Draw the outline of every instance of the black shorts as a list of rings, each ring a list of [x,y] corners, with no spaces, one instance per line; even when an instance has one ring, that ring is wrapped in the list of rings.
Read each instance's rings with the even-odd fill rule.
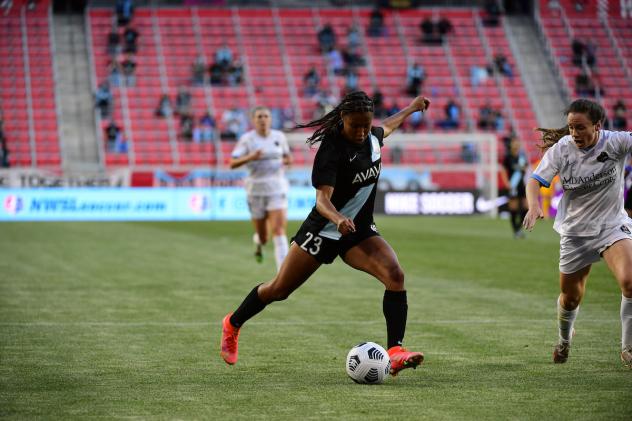
[[[380,236],[374,226],[368,227],[342,237],[338,240],[334,240],[320,236],[316,233],[310,232],[309,230],[301,228],[291,240],[297,244],[302,249],[311,255],[319,262],[325,264],[329,264],[333,262],[337,256],[343,256],[350,249],[364,240],[373,236]]]
[[[630,188],[627,193],[624,203],[624,208],[627,210],[632,210],[632,188]]]

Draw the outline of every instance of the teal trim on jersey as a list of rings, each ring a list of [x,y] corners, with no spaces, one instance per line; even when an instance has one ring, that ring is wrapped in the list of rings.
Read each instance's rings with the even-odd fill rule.
[[[381,156],[381,150],[378,138],[375,135],[371,134],[370,136],[372,152],[371,150],[371,158],[372,162],[376,162]]]
[[[536,180],[545,187],[547,188],[550,187],[550,183],[545,180],[541,177],[536,174],[532,174],[531,177],[532,178]]]
[[[368,199],[375,184],[376,183],[360,188],[354,197],[349,200],[342,209],[339,210],[340,213],[352,219],[354,219],[362,207]],[[317,234],[323,237],[334,240],[339,240],[342,235],[337,229],[337,226],[330,222],[325,225],[325,227]]]

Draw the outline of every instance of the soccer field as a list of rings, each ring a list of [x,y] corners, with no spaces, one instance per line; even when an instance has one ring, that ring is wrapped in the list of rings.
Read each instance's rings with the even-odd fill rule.
[[[229,368],[218,355],[221,317],[236,307],[255,284],[268,280],[275,273],[271,244],[261,266],[252,259],[251,228],[248,222],[165,223],[13,223],[0,225],[0,417],[73,419],[100,418],[183,419],[416,419],[440,420],[491,419],[629,420],[632,416],[632,373],[620,364],[619,288],[603,263],[594,266],[576,326],[577,334],[568,364],[554,365],[550,356],[556,339],[555,302],[558,292],[558,238],[548,221],[542,221],[526,240],[514,240],[507,221],[478,218],[378,218],[380,232],[396,250],[406,274],[409,303],[408,328],[404,345],[426,353],[426,363],[417,370],[408,370],[378,386],[356,385],[345,374],[344,359],[352,345],[369,340],[385,345],[385,325],[382,313],[382,285],[367,275],[349,268],[339,260],[322,268],[287,301],[273,304],[241,329],[239,364]],[[287,232],[293,233],[299,225],[294,221]]]

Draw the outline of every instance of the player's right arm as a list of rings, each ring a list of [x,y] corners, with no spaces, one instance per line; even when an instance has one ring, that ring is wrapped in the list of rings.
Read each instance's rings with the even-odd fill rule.
[[[261,158],[262,154],[262,150],[257,150],[248,154],[238,157],[231,157],[230,164],[230,168],[233,169],[237,168],[251,161],[257,160]]]
[[[531,231],[538,219],[542,219],[544,216],[539,200],[540,182],[534,178],[530,178],[527,183],[526,189],[526,193],[528,205],[528,211],[524,218],[523,225],[524,229]]]
[[[338,212],[331,201],[334,189],[334,187],[326,185],[319,185],[316,189],[316,210],[324,217],[336,225],[338,231],[343,235],[345,235],[355,231],[355,226],[353,220]]]

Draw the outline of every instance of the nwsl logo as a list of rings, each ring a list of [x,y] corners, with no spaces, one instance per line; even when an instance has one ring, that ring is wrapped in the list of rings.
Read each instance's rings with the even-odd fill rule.
[[[23,208],[23,200],[19,196],[13,195],[8,195],[4,200],[4,208],[6,212],[12,215],[15,215],[20,212]]]
[[[189,200],[189,206],[191,210],[195,213],[201,213],[208,209],[209,205],[207,196],[203,194],[192,194]]]

